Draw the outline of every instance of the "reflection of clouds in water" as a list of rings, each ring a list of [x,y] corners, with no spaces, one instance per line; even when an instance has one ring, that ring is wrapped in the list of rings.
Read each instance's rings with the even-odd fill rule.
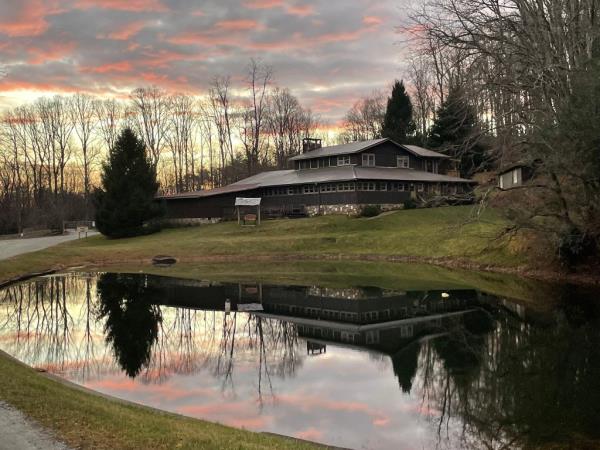
[[[547,434],[549,419],[558,418],[583,434],[596,417],[587,413],[597,404],[598,350],[590,345],[599,333],[577,314],[573,304],[549,327],[544,328],[498,310],[434,320],[437,328],[411,326],[410,336],[386,327],[368,344],[357,338],[333,342],[336,337],[303,311],[302,321],[313,320],[309,328],[245,313],[195,310],[149,302],[158,328],[151,340],[148,361],[142,361],[140,374],[134,379],[127,377],[113,355],[129,342],[122,338],[106,342],[105,328],[110,315],[123,312],[118,303],[100,320],[95,278],[69,275],[44,278],[0,291],[0,348],[32,366],[42,367],[104,393],[167,410],[245,428],[268,431],[349,447],[382,448],[500,448],[508,442],[524,442],[534,432]],[[204,297],[187,282],[175,281],[177,288],[191,289],[192,299],[222,305],[221,297]],[[297,287],[290,290],[293,301],[302,304],[304,291]],[[272,290],[284,306],[285,286]],[[154,278],[151,287],[162,300],[160,280]],[[441,308],[448,303],[418,304],[419,308]],[[565,369],[558,383],[553,370],[559,364]],[[126,337],[129,319],[117,324]],[[224,287],[214,284],[211,292],[224,292]],[[576,328],[570,328],[569,317],[577,317]],[[534,431],[527,436],[519,431],[528,427]],[[540,379],[534,382],[530,374],[533,369]]]

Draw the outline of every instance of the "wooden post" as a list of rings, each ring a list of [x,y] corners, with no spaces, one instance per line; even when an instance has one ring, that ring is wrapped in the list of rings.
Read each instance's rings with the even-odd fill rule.
[[[261,221],[261,208],[260,203],[257,207],[257,216],[258,220],[257,221],[257,225],[260,225]]]
[[[239,206],[236,206],[237,214],[238,225],[240,225],[241,221],[240,220],[240,211]]]

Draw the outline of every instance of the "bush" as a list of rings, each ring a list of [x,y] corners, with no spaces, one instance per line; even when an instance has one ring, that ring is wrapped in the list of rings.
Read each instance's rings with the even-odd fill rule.
[[[360,215],[360,217],[373,217],[377,216],[382,213],[381,212],[381,207],[378,205],[366,205],[361,208]]]
[[[567,267],[571,267],[580,262],[585,258],[595,253],[596,245],[593,239],[588,235],[580,230],[576,227],[570,227],[562,231],[558,237],[557,250],[558,257],[561,263]]]
[[[415,209],[417,208],[417,204],[415,200],[411,198],[405,201],[404,202],[404,209]]]

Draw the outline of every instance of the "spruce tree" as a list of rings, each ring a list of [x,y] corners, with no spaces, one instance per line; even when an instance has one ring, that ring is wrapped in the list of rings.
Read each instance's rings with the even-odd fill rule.
[[[118,238],[150,233],[158,229],[157,223],[152,221],[161,215],[163,208],[153,199],[159,187],[156,177],[156,170],[146,156],[145,145],[130,128],[124,128],[114,146],[110,151],[108,160],[103,164],[102,183],[102,188],[96,190],[94,197],[96,212],[96,226],[101,233],[112,238]]]
[[[449,156],[458,162],[461,176],[466,177],[472,176],[476,171],[484,168],[485,158],[485,149],[480,142],[480,131],[474,109],[467,103],[461,87],[452,87],[449,91],[447,98],[438,110],[435,121],[429,131],[427,146]]]
[[[412,103],[410,97],[406,91],[403,82],[396,80],[392,89],[391,97],[388,98],[387,107],[384,119],[382,131],[382,137],[387,137],[398,143],[406,143],[407,137],[413,133],[415,129],[415,125],[412,118],[413,110]]]

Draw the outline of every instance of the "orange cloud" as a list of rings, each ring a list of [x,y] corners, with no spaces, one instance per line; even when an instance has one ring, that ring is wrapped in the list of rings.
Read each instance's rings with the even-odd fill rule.
[[[232,31],[244,31],[248,30],[261,29],[262,25],[256,21],[247,19],[240,19],[238,20],[226,20],[220,21],[215,24],[215,27],[223,30]]]
[[[129,61],[120,61],[122,62],[110,63],[94,67],[85,67],[81,68],[81,72],[94,73],[99,73],[122,72],[130,72],[133,68]]]
[[[243,6],[249,9],[269,9],[283,6],[283,0],[247,0],[242,3]]]
[[[163,12],[168,11],[168,8],[159,1],[161,0],[77,0],[74,7],[81,9],[87,9],[96,8],[135,12]]]
[[[13,37],[32,36],[36,36],[42,34],[48,29],[49,25],[46,20],[46,16],[59,13],[61,11],[60,2],[53,0],[31,0],[27,1],[14,2],[13,10],[8,13],[3,13],[0,19],[0,33]]]

